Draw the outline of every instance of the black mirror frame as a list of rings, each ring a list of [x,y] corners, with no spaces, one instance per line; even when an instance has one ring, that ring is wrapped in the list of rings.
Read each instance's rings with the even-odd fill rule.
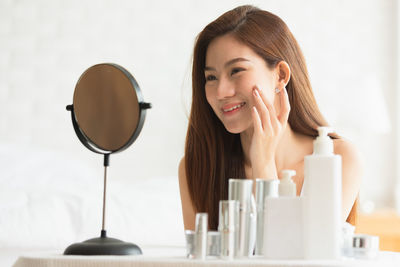
[[[151,109],[151,103],[144,102],[142,94],[139,86],[137,82],[134,78],[126,69],[119,65],[114,63],[101,63],[93,66],[88,69],[100,65],[110,65],[118,69],[123,72],[132,84],[136,94],[139,106],[139,115],[138,124],[134,132],[126,144],[119,148],[114,150],[106,150],[100,147],[94,143],[87,137],[83,131],[79,126],[76,118],[73,105],[67,105],[66,109],[71,112],[71,116],[73,127],[78,138],[85,147],[94,152],[100,154],[110,154],[120,152],[128,148],[137,138],[142,130],[146,115],[146,109]]]

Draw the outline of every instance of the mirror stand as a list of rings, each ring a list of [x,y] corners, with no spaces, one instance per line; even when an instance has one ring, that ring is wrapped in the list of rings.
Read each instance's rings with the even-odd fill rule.
[[[84,146],[93,152],[104,155],[104,181],[102,227],[100,237],[73,244],[66,248],[63,255],[135,255],[142,254],[141,249],[135,244],[108,237],[106,233],[105,226],[107,172],[110,154],[120,152],[128,148],[136,139],[139,135],[143,126],[147,109],[151,108],[151,103],[144,102],[139,85],[131,74],[121,66],[111,63],[103,63],[92,66],[83,73],[76,84],[72,105],[68,105],[66,109],[71,112],[71,116],[73,127],[78,138]]]
[[[109,160],[110,154],[104,154],[104,179],[103,202],[102,223],[102,227],[100,237],[87,240],[79,243],[75,243],[67,247],[64,252],[64,255],[141,255],[142,253],[141,249],[135,244],[127,242],[122,241],[118,239],[107,237],[105,226],[106,199],[107,177],[107,168],[109,165]]]

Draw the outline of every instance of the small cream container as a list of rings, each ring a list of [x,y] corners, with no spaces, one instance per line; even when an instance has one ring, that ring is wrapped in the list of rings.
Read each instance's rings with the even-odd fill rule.
[[[353,238],[353,242],[352,246],[353,248],[353,256],[358,259],[373,259],[377,257],[379,250],[379,237],[377,236],[368,235],[364,234],[355,234]]]
[[[216,231],[208,231],[207,236],[207,256],[215,257],[219,257],[221,254],[221,237],[220,232]]]

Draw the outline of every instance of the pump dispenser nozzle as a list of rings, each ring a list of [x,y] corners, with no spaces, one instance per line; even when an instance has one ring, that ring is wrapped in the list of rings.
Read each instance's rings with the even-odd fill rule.
[[[333,132],[333,129],[330,127],[322,126],[317,128],[319,135],[320,136],[328,136],[328,134]]]
[[[328,135],[328,134],[333,132],[333,129],[329,127],[319,127],[317,128],[319,135],[314,141],[314,150],[313,154],[324,155],[329,155],[333,154],[333,142],[329,136]]]
[[[293,181],[292,178],[296,173],[296,171],[292,170],[284,170],[281,172],[283,176],[280,181],[279,188],[279,196],[286,196],[295,197],[296,195],[296,185]]]

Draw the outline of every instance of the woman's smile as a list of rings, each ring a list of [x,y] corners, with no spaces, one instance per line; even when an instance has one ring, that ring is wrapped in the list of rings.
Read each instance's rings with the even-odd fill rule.
[[[231,115],[235,114],[241,110],[241,108],[247,103],[245,102],[237,102],[235,103],[226,104],[222,107],[222,111],[224,115]]]

